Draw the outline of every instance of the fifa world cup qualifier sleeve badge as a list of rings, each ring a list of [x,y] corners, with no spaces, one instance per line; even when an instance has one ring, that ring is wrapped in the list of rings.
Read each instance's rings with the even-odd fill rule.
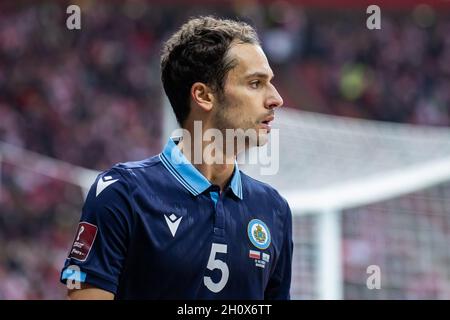
[[[97,232],[97,226],[86,222],[80,222],[77,231],[76,236],[73,243],[69,257],[81,261],[85,261],[87,258],[94,242]]]

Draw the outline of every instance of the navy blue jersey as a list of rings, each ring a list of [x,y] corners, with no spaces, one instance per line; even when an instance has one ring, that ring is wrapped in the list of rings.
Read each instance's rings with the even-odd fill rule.
[[[211,184],[182,154],[175,141],[170,138],[162,153],[143,161],[118,164],[98,176],[87,197],[72,247],[61,274],[61,282],[76,279],[113,293],[116,299],[289,299],[293,245],[292,240],[292,217],[288,204],[273,188],[242,173],[236,165],[228,186],[220,193],[220,187]]]

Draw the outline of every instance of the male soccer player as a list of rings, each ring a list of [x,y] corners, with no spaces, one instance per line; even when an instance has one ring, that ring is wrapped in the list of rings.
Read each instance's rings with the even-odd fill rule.
[[[292,240],[292,218],[288,204],[272,187],[249,177],[240,171],[235,160],[237,148],[229,155],[221,143],[217,144],[214,156],[205,152],[211,141],[196,138],[194,121],[200,121],[202,133],[210,129],[225,133],[226,129],[254,130],[257,135],[246,140],[245,146],[265,144],[275,110],[283,104],[282,99],[271,82],[273,74],[254,29],[245,23],[208,17],[199,17],[188,21],[165,44],[161,60],[162,82],[179,123],[185,131],[181,138],[170,138],[160,154],[142,161],[117,164],[98,176],[87,197],[72,247],[61,274],[61,281],[70,287],[68,297],[74,299],[289,299],[293,245]],[[223,155],[223,162],[205,161],[215,156]],[[196,151],[200,150],[201,161],[194,161]]]

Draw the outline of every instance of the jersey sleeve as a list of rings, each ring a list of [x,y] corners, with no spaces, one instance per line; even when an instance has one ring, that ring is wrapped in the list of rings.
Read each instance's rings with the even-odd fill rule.
[[[81,218],[67,259],[61,272],[60,281],[68,286],[75,281],[87,283],[93,286],[116,294],[119,280],[126,256],[132,222],[132,208],[129,193],[129,186],[119,171],[113,169],[99,175],[90,189],[82,210]]]
[[[279,257],[273,273],[272,273],[265,291],[265,300],[290,300],[290,294],[291,278],[292,268],[293,245],[292,236],[292,214],[289,206],[286,200],[283,199],[285,206],[285,218],[283,238],[283,244],[281,248]]]

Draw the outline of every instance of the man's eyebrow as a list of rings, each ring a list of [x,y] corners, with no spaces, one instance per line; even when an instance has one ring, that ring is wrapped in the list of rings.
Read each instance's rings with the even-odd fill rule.
[[[269,78],[270,80],[274,78],[274,76],[275,75],[262,72],[254,72],[245,76],[246,79],[251,78]]]

